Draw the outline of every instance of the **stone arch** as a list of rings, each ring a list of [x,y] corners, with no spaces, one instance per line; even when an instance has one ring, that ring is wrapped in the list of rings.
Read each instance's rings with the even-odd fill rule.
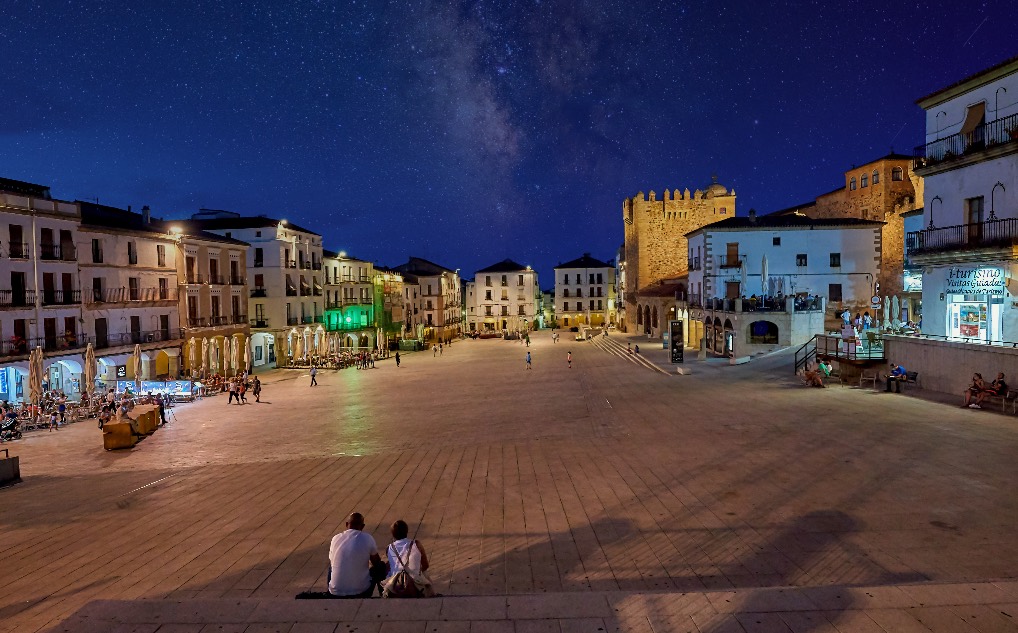
[[[766,345],[770,344],[774,345],[779,343],[779,329],[777,325],[772,322],[764,320],[758,320],[749,324],[749,338],[748,343],[753,344]]]
[[[637,325],[643,325],[643,315],[642,306],[639,304],[637,304],[636,311]]]
[[[644,327],[645,331],[649,332],[651,325],[651,309],[649,305],[645,305],[644,308],[643,319]]]
[[[652,327],[657,329],[658,325],[658,309],[656,305],[654,305],[652,313]]]

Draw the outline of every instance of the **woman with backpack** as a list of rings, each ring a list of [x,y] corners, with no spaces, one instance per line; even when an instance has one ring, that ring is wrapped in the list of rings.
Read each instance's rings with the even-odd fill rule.
[[[408,538],[408,524],[402,520],[398,520],[392,524],[391,531],[393,541],[387,548],[388,575],[381,585],[383,598],[414,598],[434,596],[434,591],[431,583],[425,573],[429,567],[427,555],[418,540]]]

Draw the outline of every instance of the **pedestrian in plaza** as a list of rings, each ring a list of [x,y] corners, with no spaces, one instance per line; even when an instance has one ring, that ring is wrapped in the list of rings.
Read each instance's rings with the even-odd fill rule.
[[[570,370],[571,369],[572,359],[571,351],[570,350],[567,354],[567,366]]]
[[[433,357],[437,357],[438,352],[438,348],[437,344],[434,344],[433,347]]]
[[[640,354],[640,349],[638,344],[637,344],[634,349],[635,356]]]
[[[868,311],[863,314],[863,329],[866,330],[870,329],[872,326],[872,317]]]
[[[58,421],[58,414],[56,408],[50,410],[49,429],[50,433],[53,429],[59,430]]]
[[[237,392],[236,381],[231,379],[228,384],[228,391],[229,395],[228,400],[228,404],[232,404],[235,398],[239,401],[239,398],[237,398]]]
[[[364,520],[360,513],[355,512],[350,514],[345,524],[347,529],[334,537],[330,543],[329,558],[328,590],[333,596],[345,598],[370,598],[377,582],[372,576],[371,567],[382,565],[375,541],[371,535],[363,532]]]
[[[401,359],[399,351],[397,351],[395,355],[395,360],[397,368],[399,368],[401,363]]]
[[[61,392],[57,399],[57,406],[61,424],[65,424],[66,416],[67,400],[66,395]]]
[[[161,425],[165,425],[167,421],[166,419],[165,410],[164,398],[162,393],[157,393],[155,399],[155,401],[158,407],[159,416]]]
[[[628,354],[632,355],[633,352],[631,343],[627,343],[627,350]]]
[[[901,393],[900,383],[906,380],[907,374],[906,369],[902,366],[891,363],[892,370],[886,380],[886,392],[890,393],[892,384],[894,385],[895,391],[897,393]],[[981,383],[982,379],[979,374],[975,374]]]
[[[316,379],[317,373],[317,367],[312,366],[310,370],[310,374],[311,380],[310,386],[317,386],[318,384]]]
[[[238,401],[242,404],[246,404],[246,397],[247,385],[245,379],[240,379],[238,386]]]
[[[260,402],[261,383],[258,377],[256,376],[253,381],[253,386],[252,391],[255,397],[256,402]]]
[[[441,356],[443,352],[443,345],[441,342],[439,345],[439,356]]]
[[[527,350],[526,357],[526,369],[528,370],[532,370],[532,364],[531,353]]]

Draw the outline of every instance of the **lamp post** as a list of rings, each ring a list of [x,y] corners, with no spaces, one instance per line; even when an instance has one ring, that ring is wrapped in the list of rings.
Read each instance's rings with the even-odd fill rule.
[[[930,208],[930,220],[928,230],[932,230],[934,228],[933,213],[933,202],[939,201],[943,205],[943,200],[938,195],[931,199]],[[992,199],[991,201],[991,207],[992,205]]]
[[[995,192],[998,187],[1004,190],[1006,194],[1006,188],[1002,182],[998,181],[994,186],[991,192],[991,211],[989,216],[989,220],[993,221],[997,220],[995,213]]]

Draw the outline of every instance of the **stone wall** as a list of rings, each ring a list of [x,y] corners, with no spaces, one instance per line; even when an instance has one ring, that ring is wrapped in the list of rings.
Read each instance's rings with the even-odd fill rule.
[[[925,339],[920,337],[884,336],[885,356],[888,362],[903,365],[907,371],[919,372],[920,385],[923,389],[958,395],[960,405],[963,392],[970,383],[972,373],[981,373],[985,380],[990,381],[1003,371],[1009,384],[1018,385],[1018,348]]]

